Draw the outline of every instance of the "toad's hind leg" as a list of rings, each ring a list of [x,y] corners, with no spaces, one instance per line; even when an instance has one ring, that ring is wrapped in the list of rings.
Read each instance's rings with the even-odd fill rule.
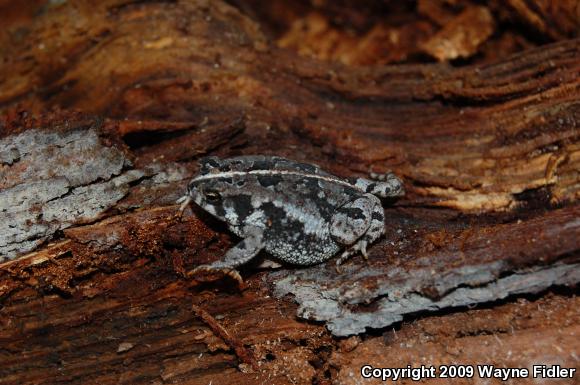
[[[243,240],[227,251],[223,258],[208,265],[202,265],[197,267],[188,274],[193,275],[200,272],[211,272],[216,271],[224,273],[237,281],[241,285],[243,285],[243,281],[236,268],[248,262],[258,254],[262,250],[264,246],[262,241],[263,237],[263,233],[261,229],[253,228],[245,232],[248,234]]]
[[[377,240],[384,232],[384,213],[379,199],[375,196],[368,194],[363,197],[354,200],[341,207],[333,217],[331,223],[331,234],[335,240],[347,247],[341,256],[336,260],[337,271],[339,266],[352,255],[360,251],[364,258],[368,260],[367,250],[367,246]]]
[[[338,208],[331,218],[330,229],[331,236],[339,243],[347,246],[351,245],[361,237],[366,232],[370,225],[371,221],[372,210],[377,198],[375,198],[367,194],[363,196],[350,201]]]

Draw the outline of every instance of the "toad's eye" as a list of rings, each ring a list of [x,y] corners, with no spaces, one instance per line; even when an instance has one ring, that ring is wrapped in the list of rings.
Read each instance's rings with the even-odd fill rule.
[[[221,200],[221,196],[218,191],[213,190],[209,190],[205,192],[205,197],[208,202],[212,203],[216,203],[220,201]]]

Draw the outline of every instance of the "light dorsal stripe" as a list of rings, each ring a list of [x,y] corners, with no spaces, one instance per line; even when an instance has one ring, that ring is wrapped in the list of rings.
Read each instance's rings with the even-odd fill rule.
[[[307,174],[298,171],[282,170],[252,170],[250,171],[232,171],[201,175],[193,179],[192,182],[207,180],[217,178],[226,178],[238,176],[253,175],[278,175],[295,176],[312,178],[332,183],[335,183],[350,187],[363,192],[367,192],[355,185],[332,176],[328,176],[313,174]]]

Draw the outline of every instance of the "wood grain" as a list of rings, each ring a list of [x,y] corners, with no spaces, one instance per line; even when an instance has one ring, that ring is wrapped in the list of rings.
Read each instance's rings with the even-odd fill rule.
[[[365,361],[387,367],[428,361],[433,364],[459,362],[522,366],[536,362],[576,366],[578,308],[575,293],[579,279],[580,113],[580,43],[566,14],[535,1],[485,4],[495,33],[478,35],[462,61],[434,63],[417,42],[432,37],[447,39],[479,12],[463,13],[473,2],[461,1],[453,11],[438,2],[421,3],[419,10],[396,8],[381,20],[382,1],[358,9],[348,1],[321,4],[313,11],[307,2],[275,3],[257,11],[252,1],[77,2],[31,2],[25,7],[0,3],[0,142],[0,384],[174,383],[307,384],[351,383]],[[178,218],[176,200],[184,193],[187,180],[197,171],[197,158],[207,154],[222,156],[258,153],[279,155],[315,163],[342,177],[392,170],[404,179],[407,196],[384,204],[389,224],[386,236],[369,249],[369,264],[356,255],[339,276],[330,263],[303,269],[285,266],[273,272],[251,264],[241,270],[248,287],[241,292],[228,278],[207,283],[185,277],[195,266],[217,260],[236,240],[223,226],[195,208]],[[309,9],[329,28],[307,47],[317,58],[344,58],[341,44],[322,55],[313,52],[334,40],[355,48],[342,63],[319,60],[278,46],[283,35],[300,44],[290,24],[300,16],[296,9]],[[392,44],[375,37],[398,30],[405,38],[389,56],[379,52]],[[542,37],[536,40],[504,22],[520,19]],[[250,351],[258,368],[251,370],[235,352]],[[220,329],[237,342],[235,350],[218,336]],[[275,17],[276,9],[294,9],[289,13]]]

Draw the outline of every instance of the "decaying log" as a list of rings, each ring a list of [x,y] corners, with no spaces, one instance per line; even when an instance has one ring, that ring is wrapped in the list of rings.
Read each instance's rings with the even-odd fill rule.
[[[576,367],[580,313],[573,288],[580,280],[580,129],[580,40],[569,37],[569,23],[553,29],[548,8],[540,7],[542,24],[530,21],[541,32],[558,41],[495,60],[455,67],[445,63],[355,67],[312,59],[275,46],[256,22],[222,1],[124,2],[111,1],[51,3],[21,24],[14,20],[0,36],[0,109],[4,115],[0,133],[0,383],[255,383],[300,384],[357,383],[362,364],[403,367],[410,363],[440,364],[454,362],[523,366],[538,361]],[[209,283],[189,278],[186,271],[219,258],[237,240],[220,224],[195,208],[178,218],[176,201],[197,169],[196,159],[208,153],[224,156],[257,153],[274,154],[319,164],[336,175],[349,176],[392,170],[404,179],[407,196],[384,204],[389,226],[385,237],[369,249],[369,263],[356,256],[337,274],[332,262],[302,269],[286,266],[273,272],[251,264],[241,269],[248,286],[243,292],[228,278]],[[438,14],[443,29],[433,39],[446,39],[466,16]],[[509,2],[518,17],[527,18],[533,2]],[[244,348],[256,358],[257,368],[242,365]],[[489,30],[464,53],[468,56],[489,38]],[[232,338],[222,341],[214,321]]]

